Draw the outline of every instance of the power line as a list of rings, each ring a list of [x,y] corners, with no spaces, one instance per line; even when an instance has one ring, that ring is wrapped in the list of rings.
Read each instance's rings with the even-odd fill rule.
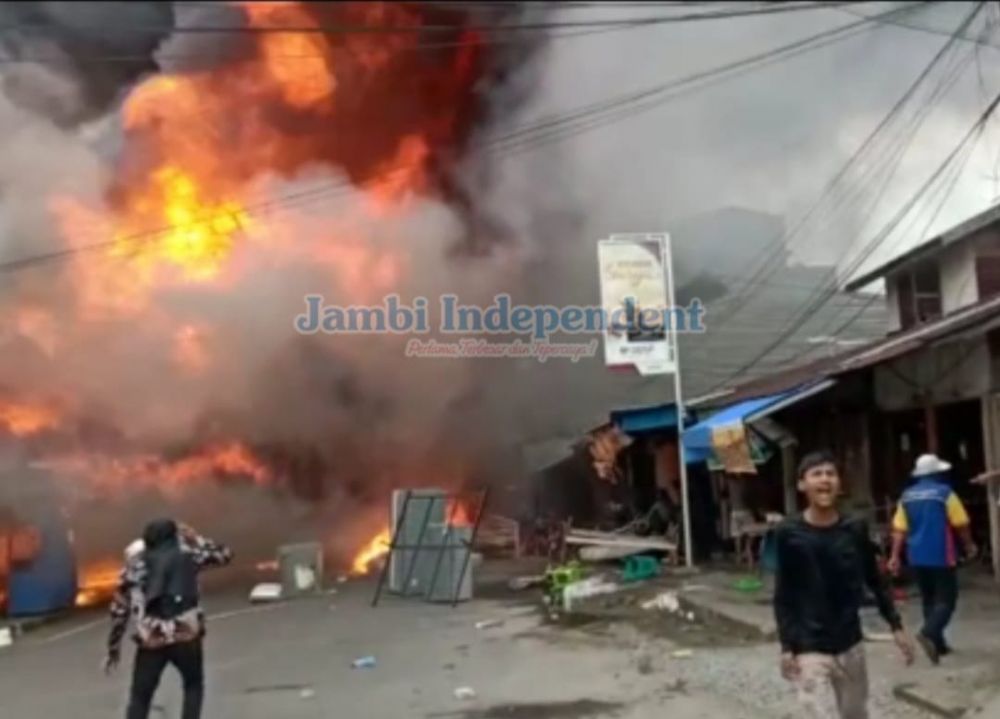
[[[726,10],[640,18],[603,20],[572,20],[499,24],[480,24],[391,26],[322,24],[298,26],[220,26],[189,25],[176,27],[132,25],[122,29],[135,33],[174,34],[178,33],[291,34],[413,34],[432,32],[516,32],[618,26],[644,26],[773,15],[805,11],[834,9],[857,2],[807,2],[796,4],[781,3],[752,8],[735,8]],[[23,32],[56,30],[56,26],[36,23],[0,23],[0,32]],[[74,25],[75,30],[103,30],[103,26]]]
[[[920,199],[936,182],[968,143],[979,131],[1000,104],[1000,93],[998,93],[957,145],[913,196],[899,210],[852,264],[854,269],[866,260],[870,255],[894,230],[905,218]],[[793,323],[791,327],[783,332],[751,361],[745,364],[727,380],[727,382],[751,368],[758,362],[765,357],[807,321],[826,300],[822,298],[819,303],[813,301]]]
[[[908,23],[902,20],[887,18],[881,18],[874,21],[912,31],[941,36],[949,36],[950,32]],[[981,47],[987,47],[1000,50],[1000,45],[993,42],[989,42],[982,38],[973,37],[963,34],[958,38],[965,42],[973,43]],[[851,9],[845,6],[835,8],[835,9],[852,15],[856,17],[870,17],[865,13]]]
[[[925,237],[955,189],[971,156],[976,145],[983,134],[985,125],[979,127],[975,140],[969,144],[968,149],[964,157],[960,162],[955,164],[955,168],[937,207],[926,224],[922,233],[917,237]],[[861,314],[869,308],[882,295],[873,295],[863,306],[859,307],[855,313],[835,330],[833,336],[840,336],[856,322]],[[956,295],[961,296],[974,276],[970,274],[964,281]]]
[[[945,188],[940,201],[921,230],[914,235],[919,238],[926,237],[955,189],[974,150],[976,145],[985,133],[986,122],[977,131],[974,139],[959,162],[953,164],[949,169],[951,177],[946,179],[941,186]],[[834,336],[839,336],[855,323],[881,295],[873,294],[851,317],[833,332]],[[893,249],[905,238],[913,235],[920,213],[914,213],[909,229],[900,232],[897,241],[892,245]],[[955,70],[960,70],[971,63],[973,56],[977,61],[978,70],[979,45],[965,58],[965,62]],[[984,37],[994,32],[997,25],[991,18],[982,32]],[[986,101],[985,87],[979,73],[981,100]],[[962,294],[967,286],[969,277],[957,294]],[[825,333],[833,321],[824,328]],[[859,268],[863,261],[854,266]],[[884,184],[882,191],[886,190]],[[952,79],[949,85],[954,83]]]
[[[804,231],[814,217],[823,209],[825,204],[834,194],[840,184],[869,151],[885,130],[899,115],[931,73],[954,46],[954,38],[950,38],[938,51],[894,104],[889,111],[852,154],[841,168],[826,184],[820,194],[789,231],[785,233],[750,263],[755,268],[746,286],[751,293],[759,279],[775,271],[786,251]],[[972,23],[985,4],[980,1],[957,28],[963,31]],[[734,315],[723,318],[723,322],[731,321],[746,303],[738,303]],[[745,294],[744,299],[748,298],[750,294]]]
[[[559,116],[544,118],[540,121],[496,138],[489,139],[476,149],[482,151],[502,151],[506,154],[536,148],[540,138],[546,142],[556,141],[570,136],[557,137],[550,133],[553,128],[609,110],[616,110],[640,99],[653,99],[659,94],[736,70],[743,66],[766,62],[779,56],[796,55],[819,44],[866,27],[875,27],[869,17],[757,54],[651,88],[579,108]],[[155,241],[160,237],[176,231],[176,227],[163,227],[144,232],[132,234],[126,237],[48,253],[43,253],[0,264],[0,272],[12,272],[70,257],[80,253],[112,248],[122,241]],[[274,207],[291,208],[301,203],[325,199],[352,192],[357,185],[346,180],[341,182],[288,194],[276,199],[244,208],[247,213],[267,210]],[[513,138],[521,142],[519,146],[508,144]],[[897,8],[886,14],[902,12]]]
[[[837,284],[835,280],[824,288],[818,288],[803,312],[798,313],[787,328],[779,334],[778,338],[748,364],[743,366],[735,375],[729,377],[723,384],[732,380],[739,374],[751,368],[765,356],[772,351],[800,328],[817,312],[822,308],[829,299],[837,293]],[[883,230],[855,259],[853,269],[848,270],[849,275],[868,258],[872,252],[888,238],[908,213],[909,207],[905,212]],[[896,159],[892,165],[897,166],[902,153],[912,140],[912,134],[922,120],[921,115],[925,116],[931,102],[942,95],[945,90],[955,79],[945,80],[932,95],[914,118],[910,139],[894,152]],[[891,174],[887,177],[879,192],[879,196],[883,193],[896,170],[892,170]],[[956,28],[956,32],[964,31],[965,23]],[[860,316],[868,307],[862,307],[855,316]],[[934,64],[940,60],[941,52],[935,57]],[[949,40],[945,47],[949,47],[954,40]],[[980,6],[973,12],[979,12]],[[967,17],[966,23],[972,19]]]
[[[222,53],[201,52],[195,53],[186,52],[169,54],[127,54],[80,56],[63,55],[19,57],[0,57],[0,65],[11,64],[58,64],[70,61],[75,64],[105,64],[147,62],[152,60],[159,62],[172,61],[181,62],[218,61]],[[490,38],[482,36],[451,41],[420,42],[393,49],[396,54],[441,49],[468,47],[492,47],[533,42],[538,38],[512,36]],[[544,37],[544,42],[609,34],[642,28],[642,26],[616,25],[609,27],[577,30],[559,33],[550,33]],[[306,61],[329,60],[330,56],[319,53],[268,55],[268,59],[284,61]],[[260,61],[257,57],[243,58],[236,57],[234,61]]]
[[[858,31],[875,26],[868,20],[861,20],[809,36],[805,38],[662,84],[596,103],[550,118],[544,118],[532,125],[512,131],[494,139],[498,149],[506,153],[535,148],[550,141],[559,141],[619,120],[633,117],[680,95],[682,91],[702,88],[711,83],[782,61],[847,38]],[[886,13],[908,12],[911,8],[897,9]]]
[[[57,64],[71,61],[75,64],[99,64],[147,62],[151,59],[150,54],[113,54],[115,55],[73,56],[64,55],[38,56],[0,57],[0,65],[11,64]],[[537,37],[509,35],[498,37],[481,36],[451,41],[419,42],[396,48],[394,52],[403,53],[462,47],[490,47],[535,42]],[[626,22],[608,27],[600,27],[547,34],[544,38],[545,42],[610,34],[630,30],[643,29],[647,24],[630,24]],[[170,61],[179,62],[218,61],[220,52],[211,52],[162,54],[158,52],[152,58],[159,62]],[[284,61],[310,61],[330,59],[328,55],[319,53],[269,54],[269,59]],[[691,5],[715,3],[663,3],[667,5]],[[299,4],[300,0],[288,0],[287,4]],[[200,5],[194,2],[173,4]],[[553,6],[566,7],[561,3],[553,3]],[[610,8],[618,3],[606,3]],[[216,3],[204,4],[219,7]]]
[[[899,168],[899,163],[913,140],[918,129],[934,105],[955,83],[966,67],[972,62],[973,52],[971,51],[946,74],[910,121],[905,133],[896,144],[884,166],[887,173],[881,181],[879,188],[874,197],[868,204],[870,208],[862,225],[870,221],[884,194]],[[806,301],[806,311],[793,316],[783,333],[779,333],[779,344],[784,342],[796,333],[833,298],[837,297],[838,286],[835,277],[816,289]],[[856,311],[851,318],[836,334],[840,334],[849,326],[860,319],[868,316],[868,312],[875,301],[879,299],[879,295],[874,295],[856,307]],[[844,311],[851,308],[842,306],[823,328],[815,330],[820,334],[829,334],[829,326],[841,317]],[[862,177],[862,183],[867,181],[865,175],[875,176],[880,170],[876,161]],[[784,365],[801,360],[801,353],[786,361]],[[859,184],[855,192],[860,198],[863,184]],[[724,385],[735,378],[730,376],[718,386]],[[840,198],[841,203],[846,200],[847,194]],[[751,366],[761,364],[756,359]],[[760,285],[766,284],[766,280],[759,280]],[[742,366],[740,372],[749,368]]]

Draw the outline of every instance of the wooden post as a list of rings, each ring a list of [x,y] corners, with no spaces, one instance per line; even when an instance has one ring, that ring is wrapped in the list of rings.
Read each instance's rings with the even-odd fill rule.
[[[783,475],[784,503],[784,509],[786,517],[793,517],[797,512],[798,505],[797,500],[797,482],[795,462],[795,447],[792,445],[781,446]]]
[[[987,473],[994,471],[1000,464],[1000,445],[997,441],[997,435],[1000,404],[1000,395],[986,395],[981,398],[981,417]],[[1000,508],[997,503],[1000,499],[1000,478],[994,477],[986,481],[985,489],[989,522],[991,557],[995,583],[1000,581]]]
[[[995,582],[1000,583],[1000,508],[998,504],[1000,500],[1000,479],[994,477],[987,485],[987,496],[990,533],[991,559]]]
[[[936,414],[934,406],[928,402],[924,407],[925,419],[925,428],[927,452],[937,454],[939,445],[938,440]]]

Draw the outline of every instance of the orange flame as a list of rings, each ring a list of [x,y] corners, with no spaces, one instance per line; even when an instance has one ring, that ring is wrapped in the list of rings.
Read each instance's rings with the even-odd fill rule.
[[[134,215],[141,223],[126,223],[125,231],[118,236],[111,256],[129,257],[137,260],[140,267],[161,262],[180,268],[183,278],[190,281],[202,281],[214,278],[232,249],[234,234],[249,223],[247,214],[239,203],[227,201],[214,204],[204,201],[197,180],[191,175],[172,165],[167,165],[152,174],[152,186],[149,191],[133,200]],[[165,228],[149,235],[148,225]],[[151,206],[152,222],[142,222]]]
[[[104,207],[91,206],[76,198],[54,197],[50,205],[71,247],[92,246],[110,241],[108,251],[73,270],[84,318],[101,319],[144,312],[158,289],[180,284],[209,283],[245,277],[249,270],[232,262],[241,245],[266,251],[268,270],[279,260],[299,260],[305,244],[310,261],[321,260],[352,295],[385,292],[399,280],[401,257],[371,244],[369,237],[338,231],[312,241],[284,230],[295,222],[273,217],[270,208],[308,218],[297,204],[265,193],[273,180],[298,180],[303,172],[330,166],[363,192],[368,201],[354,232],[372,216],[400,206],[414,194],[432,190],[436,151],[461,142],[476,115],[471,111],[483,47],[476,32],[460,32],[462,11],[398,2],[345,3],[241,2],[240,7],[250,28],[266,31],[250,34],[243,55],[207,68],[149,77],[134,87],[122,103],[123,157],[113,176]],[[458,43],[435,52],[422,52],[421,24],[455,23]],[[413,32],[367,33],[324,32],[327,26],[413,27]],[[291,238],[276,248],[271,239],[276,233]]]
[[[277,480],[276,475],[247,446],[234,441],[206,447],[188,456],[173,460],[149,454],[120,457],[110,457],[95,453],[86,453],[50,458],[35,464],[66,477],[73,477],[94,491],[103,491],[115,495],[134,487],[154,488],[170,496],[179,496],[199,483],[211,479],[229,480],[246,477],[259,485],[265,485]]]
[[[286,102],[294,107],[305,108],[330,99],[336,88],[336,77],[330,66],[326,43],[316,33],[284,33],[271,31],[263,35],[260,41],[261,59],[267,72],[280,88]],[[252,25],[260,27],[298,27],[315,25],[314,20],[301,7],[291,4],[276,6],[265,3],[247,2],[243,6]]]
[[[454,527],[470,527],[473,525],[472,514],[462,500],[456,499],[449,502],[448,510],[446,517],[449,524]]]
[[[384,528],[374,537],[357,553],[352,561],[352,573],[359,576],[367,574],[372,563],[378,559],[388,554],[391,540],[390,532],[388,528]]]
[[[18,437],[27,437],[57,427],[60,421],[60,414],[52,407],[44,405],[18,401],[0,401],[0,427]]]
[[[76,607],[91,607],[109,601],[117,586],[121,568],[121,563],[111,559],[106,559],[87,564],[78,569],[78,590],[76,598]]]

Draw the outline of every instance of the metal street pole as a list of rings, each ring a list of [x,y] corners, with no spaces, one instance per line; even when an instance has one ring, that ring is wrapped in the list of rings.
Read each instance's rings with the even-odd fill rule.
[[[671,326],[671,340],[674,359],[674,393],[677,418],[678,444],[678,456],[682,496],[682,514],[685,555],[685,564],[689,569],[694,567],[687,468],[683,439],[685,424],[685,414],[683,398],[679,342],[677,328]],[[672,319],[676,308],[672,262],[672,250],[669,235],[663,235],[666,269],[667,295]]]

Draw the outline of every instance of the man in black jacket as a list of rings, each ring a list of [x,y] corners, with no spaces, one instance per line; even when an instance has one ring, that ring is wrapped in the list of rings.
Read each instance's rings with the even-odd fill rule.
[[[182,676],[184,692],[182,719],[197,719],[201,716],[204,688],[202,641],[205,634],[205,617],[199,602],[196,574],[203,569],[224,566],[232,560],[232,552],[228,547],[200,536],[190,528],[170,520],[158,520],[149,524],[144,532],[141,547],[134,542],[126,553],[128,557],[110,608],[112,622],[104,670],[111,672],[120,662],[122,641],[131,617],[137,646],[126,719],[148,719],[152,701],[166,665],[173,664]]]
[[[805,456],[799,466],[798,486],[809,504],[803,515],[786,520],[776,531],[778,570],[774,604],[782,648],[781,667],[783,676],[796,684],[802,706],[816,719],[868,719],[868,680],[859,613],[867,586],[875,596],[880,613],[893,630],[894,639],[908,665],[913,662],[913,645],[903,627],[888,590],[878,570],[874,545],[863,521],[841,515],[836,505],[840,490],[840,476],[832,454],[824,451]]]

